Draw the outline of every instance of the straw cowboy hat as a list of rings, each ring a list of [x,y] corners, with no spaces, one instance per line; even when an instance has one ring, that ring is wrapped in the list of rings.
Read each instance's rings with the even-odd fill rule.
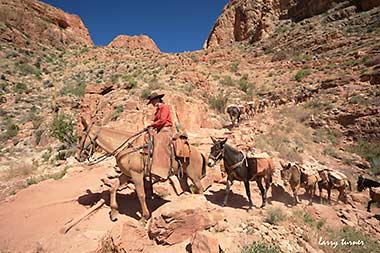
[[[152,101],[152,100],[156,98],[160,98],[160,99],[164,97],[165,94],[159,94],[155,92],[153,92],[146,98],[149,100],[147,104],[148,106]]]

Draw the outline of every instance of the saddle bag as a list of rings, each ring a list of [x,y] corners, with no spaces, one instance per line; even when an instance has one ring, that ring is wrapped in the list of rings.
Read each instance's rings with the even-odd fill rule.
[[[173,141],[173,144],[176,157],[183,158],[189,158],[190,156],[190,145],[186,136],[180,135],[182,136],[175,137]]]

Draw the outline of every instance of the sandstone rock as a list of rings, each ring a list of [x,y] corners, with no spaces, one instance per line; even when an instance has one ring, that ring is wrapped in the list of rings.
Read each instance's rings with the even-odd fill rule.
[[[137,221],[131,220],[127,220],[126,222],[117,224],[111,231],[108,239],[114,252],[124,253],[141,252],[155,244],[149,239],[147,234],[145,230]],[[98,252],[104,252],[99,250]]]
[[[159,208],[153,214],[148,229],[150,238],[154,239],[161,244],[173,244],[181,242],[191,237],[196,231],[200,231],[216,225],[218,221],[223,219],[221,209],[208,203],[204,197],[199,195],[182,195],[177,201],[168,203]]]
[[[119,35],[108,45],[109,47],[122,48],[139,49],[149,50],[152,51],[156,52],[160,52],[160,50],[155,43],[151,38],[145,35],[132,36],[124,35]]]
[[[80,18],[76,15],[68,14],[59,9],[39,1],[33,0],[17,1],[19,0],[2,0],[0,3],[0,22],[7,25],[0,27],[0,40],[2,40],[23,46],[32,44],[31,42],[38,42],[56,47],[64,47],[70,45],[81,45],[94,46],[87,29]]]
[[[211,233],[206,231],[201,231],[195,233],[191,241],[191,252],[194,253],[219,253],[219,246],[218,239],[214,237],[213,237]]]

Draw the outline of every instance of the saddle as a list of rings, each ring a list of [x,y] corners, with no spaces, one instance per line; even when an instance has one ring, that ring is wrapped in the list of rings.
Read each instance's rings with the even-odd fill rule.
[[[178,134],[173,137],[173,147],[176,159],[177,158],[184,158],[185,160],[190,158],[190,153],[191,153],[190,149],[190,145],[188,141],[188,136],[185,134]]]

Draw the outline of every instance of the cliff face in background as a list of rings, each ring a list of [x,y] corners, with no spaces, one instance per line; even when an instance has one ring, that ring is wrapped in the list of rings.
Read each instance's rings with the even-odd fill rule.
[[[120,48],[141,49],[149,50],[157,52],[160,52],[160,50],[157,46],[155,42],[148,36],[144,35],[134,36],[123,35],[119,35],[108,45],[109,47]]]
[[[227,45],[233,42],[246,41],[244,40],[258,41],[269,37],[273,32],[279,20],[290,19],[294,21],[299,21],[322,13],[338,5],[355,6],[358,11],[365,11],[380,5],[380,0],[353,0],[349,1],[339,0],[335,1],[321,0],[272,0],[268,1],[260,0],[231,0],[226,6],[217,20],[204,45],[204,48],[217,47]]]
[[[27,46],[39,43],[46,45],[50,45],[54,47],[63,47],[71,45],[81,45],[94,46],[88,31],[79,16],[66,13],[59,9],[35,0],[0,0],[0,40],[13,43],[22,46]]]

